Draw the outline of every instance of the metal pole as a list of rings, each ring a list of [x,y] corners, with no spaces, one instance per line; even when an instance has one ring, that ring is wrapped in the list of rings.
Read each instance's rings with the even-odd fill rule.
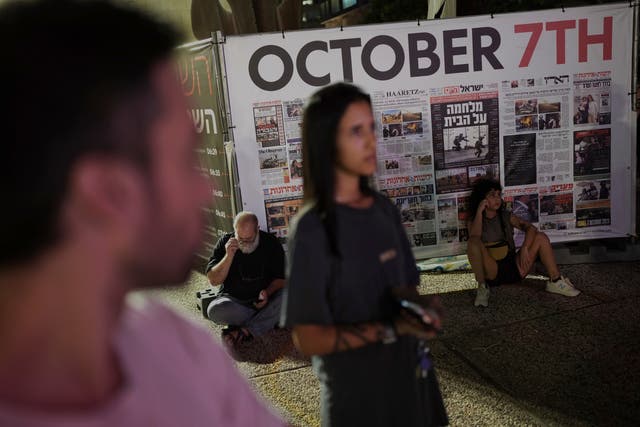
[[[225,137],[225,150],[231,186],[230,193],[232,201],[233,215],[235,216],[239,211],[243,210],[243,206],[238,171],[236,154],[235,150],[234,127],[232,118],[229,98],[224,45],[226,42],[226,38],[221,31],[216,31],[212,36],[217,53],[216,58],[218,58],[216,69],[216,80],[218,89],[221,96],[217,98],[221,101],[220,109],[222,113],[222,125],[225,130],[223,134]]]
[[[633,5],[633,10],[634,22],[633,26],[632,73],[632,82],[631,89],[632,97],[632,109],[636,111],[640,110],[640,97],[638,93],[638,76],[640,69],[640,25],[639,21],[640,17],[640,10],[639,3],[637,1]]]

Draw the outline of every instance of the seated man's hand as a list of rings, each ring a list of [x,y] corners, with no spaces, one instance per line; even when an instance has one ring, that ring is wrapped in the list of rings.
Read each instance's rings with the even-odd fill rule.
[[[257,302],[254,302],[254,307],[257,309],[262,309],[267,304],[268,300],[268,294],[265,290],[261,290],[259,294]]]
[[[239,244],[238,240],[234,237],[232,237],[226,242],[225,247],[226,253],[230,256],[236,255],[235,254],[235,253],[239,248]]]

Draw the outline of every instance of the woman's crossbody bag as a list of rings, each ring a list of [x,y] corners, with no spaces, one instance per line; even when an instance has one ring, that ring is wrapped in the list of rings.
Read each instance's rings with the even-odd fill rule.
[[[494,260],[499,261],[505,258],[509,251],[509,245],[506,241],[503,240],[496,242],[485,243],[485,247],[486,247],[490,255]]]

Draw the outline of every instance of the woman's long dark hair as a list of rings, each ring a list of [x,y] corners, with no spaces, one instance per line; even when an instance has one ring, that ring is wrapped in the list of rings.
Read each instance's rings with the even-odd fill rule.
[[[488,193],[492,190],[502,191],[502,186],[498,181],[491,179],[483,178],[476,181],[472,188],[472,191],[469,197],[469,218],[473,219],[475,216],[480,203],[485,199]],[[501,205],[500,211],[503,209]]]
[[[305,204],[312,205],[322,220],[327,234],[331,250],[334,255],[338,255],[337,244],[337,226],[335,214],[335,170],[337,159],[337,150],[336,141],[339,123],[348,107],[354,102],[365,102],[371,107],[370,96],[355,86],[344,83],[337,83],[325,87],[319,90],[312,95],[305,109],[302,124],[302,135],[303,179],[304,200]],[[371,192],[368,177],[362,176],[360,180],[360,188],[365,194]]]

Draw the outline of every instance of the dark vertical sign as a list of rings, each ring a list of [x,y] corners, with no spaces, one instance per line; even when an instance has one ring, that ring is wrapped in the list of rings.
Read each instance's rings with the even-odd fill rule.
[[[213,200],[210,206],[205,207],[207,219],[207,228],[204,238],[203,253],[197,254],[204,258],[209,257],[216,242],[220,236],[232,229],[233,213],[233,205],[231,195],[231,178],[227,164],[224,143],[219,97],[216,84],[214,71],[216,64],[212,45],[208,44],[201,47],[181,50],[176,66],[177,70],[177,76],[182,86],[185,96],[189,98],[190,106],[188,113],[193,120],[195,128],[201,139],[201,145],[198,150],[201,172],[209,178],[213,194]]]

